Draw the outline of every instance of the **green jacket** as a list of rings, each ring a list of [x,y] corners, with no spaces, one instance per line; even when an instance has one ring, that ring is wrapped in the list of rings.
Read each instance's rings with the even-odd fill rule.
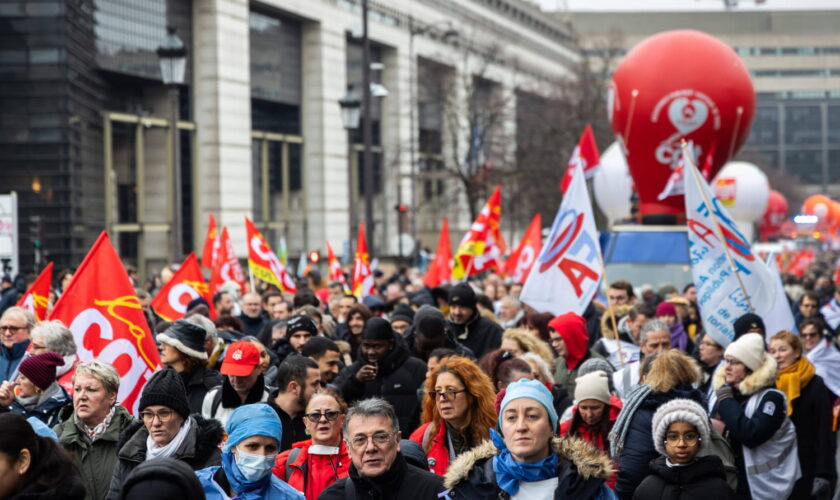
[[[555,362],[554,371],[553,375],[556,383],[566,388],[570,398],[574,399],[574,393],[576,385],[576,380],[580,365],[586,360],[595,358],[598,359],[605,359],[604,357],[593,350],[589,349],[586,356],[580,362],[575,369],[569,370],[566,365],[564,358],[560,355]]]
[[[72,413],[53,429],[56,433],[62,446],[75,457],[87,493],[86,500],[104,500],[108,493],[114,469],[117,463],[117,445],[121,431],[136,421],[123,406],[118,406],[107,430],[92,444],[76,426]]]

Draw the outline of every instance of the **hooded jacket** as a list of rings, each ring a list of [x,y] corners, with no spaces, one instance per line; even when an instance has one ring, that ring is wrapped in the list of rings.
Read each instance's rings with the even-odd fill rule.
[[[185,462],[194,470],[198,470],[208,467],[221,464],[221,454],[219,446],[224,436],[224,431],[221,424],[215,420],[202,418],[198,413],[188,417],[193,420],[189,432],[181,445],[171,458],[178,459]],[[130,425],[121,432],[117,447],[117,454],[118,462],[115,468],[108,496],[108,500],[114,500],[118,498],[123,484],[129,473],[146,459],[148,431],[141,420]]]
[[[86,500],[104,500],[109,490],[114,469],[117,462],[117,446],[121,432],[136,421],[123,406],[117,406],[107,429],[92,443],[76,425],[72,410],[69,416],[54,428],[60,443],[75,459],[76,464],[79,468],[86,493]]]
[[[599,449],[605,453],[609,453],[609,445],[607,440],[599,437],[594,432],[584,421],[578,428],[576,436]],[[606,416],[609,420],[610,424],[607,432],[608,434],[617,419],[622,407],[622,401],[612,394],[610,397],[610,403],[607,408],[608,412]],[[569,419],[561,423],[560,428],[560,436],[566,436],[570,431],[573,419]],[[573,415],[578,413],[578,408],[576,404],[573,409]]]
[[[478,310],[474,310],[472,317],[463,324],[457,324],[447,319],[448,329],[454,333],[456,340],[471,350],[478,360],[485,354],[501,346],[503,329],[499,324],[489,319],[485,318],[479,314]]]
[[[579,315],[570,312],[553,318],[548,324],[549,328],[554,329],[563,339],[566,353],[555,362],[554,378],[556,383],[564,387],[569,394],[574,394],[575,384],[579,367],[585,360],[593,357],[605,359],[600,355],[589,349],[587,328],[584,318]]]
[[[668,467],[665,456],[661,456],[650,463],[651,474],[647,476],[633,494],[633,500],[648,500],[653,499],[672,500],[731,500],[735,498],[735,493],[726,483],[724,467],[720,458],[713,455],[699,456],[690,464],[684,466]]]
[[[604,484],[613,471],[609,458],[582,440],[569,437],[554,437],[551,442],[551,451],[560,457],[558,468],[558,486],[554,498],[596,499],[613,497]],[[444,478],[444,487],[449,489],[449,499],[509,499],[509,495],[497,485],[492,458],[499,453],[492,441],[488,440],[460,456],[450,465]]]
[[[393,405],[400,424],[400,429],[404,435],[409,435],[419,424],[420,402],[417,397],[417,389],[424,384],[427,366],[424,362],[411,356],[403,341],[398,335],[393,334],[394,347],[378,364],[376,380],[361,383],[356,377],[357,372],[369,362],[361,358],[340,372],[334,384],[340,388],[343,397],[348,404],[374,396],[383,398]]]
[[[446,320],[442,312],[438,309],[432,306],[423,305],[416,312],[411,326],[408,330],[403,338],[408,349],[412,356],[423,359],[422,354],[417,351],[415,344],[417,329],[420,321],[424,318],[430,316],[438,316],[443,322],[445,326],[444,331],[444,344],[440,347],[454,349],[459,355],[473,359],[476,359],[473,351],[457,340],[453,331],[449,328]]]
[[[339,443],[339,451],[337,455],[310,455],[309,450],[312,445],[312,440],[301,441],[294,444],[292,448],[283,452],[278,455],[272,471],[274,475],[283,480],[298,491],[303,492],[307,499],[318,498],[321,492],[336,481],[347,477],[351,461],[347,452],[345,441],[341,439]],[[289,463],[289,458],[294,453],[293,461]]]

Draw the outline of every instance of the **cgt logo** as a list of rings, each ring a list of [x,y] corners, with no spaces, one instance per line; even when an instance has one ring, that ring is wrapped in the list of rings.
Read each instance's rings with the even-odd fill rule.
[[[583,231],[584,215],[573,209],[568,209],[556,221],[548,237],[545,249],[538,258],[539,272],[544,273],[556,265],[572,285],[578,298],[584,294],[583,283],[587,280],[592,280],[596,285],[600,277],[596,270],[598,266],[598,247],[589,232]]]

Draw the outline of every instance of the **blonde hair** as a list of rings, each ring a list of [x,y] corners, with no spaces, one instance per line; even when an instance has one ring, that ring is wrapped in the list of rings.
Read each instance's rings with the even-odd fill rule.
[[[549,365],[553,364],[554,360],[549,346],[544,342],[537,338],[526,329],[522,328],[507,329],[503,333],[503,339],[506,338],[515,341],[523,352],[532,352],[538,355]]]
[[[675,349],[660,352],[651,363],[649,371],[645,378],[645,382],[655,393],[664,393],[680,385],[689,385],[698,382],[701,377],[701,369],[695,360]]]
[[[81,363],[76,366],[73,378],[74,383],[77,376],[81,375],[91,377],[100,381],[106,391],[115,395],[119,393],[120,378],[115,368],[110,364],[97,360]]]
[[[535,363],[540,375],[542,381],[554,384],[555,382],[551,369],[551,364],[546,363],[544,359],[534,352],[527,352],[518,358],[527,362],[532,361]]]
[[[616,339],[617,337],[613,327],[612,318],[610,312],[611,309],[615,316],[615,324],[617,329],[619,323],[622,318],[629,314],[633,307],[629,305],[617,305],[609,308],[604,312],[601,318],[601,328],[602,336],[609,339]]]

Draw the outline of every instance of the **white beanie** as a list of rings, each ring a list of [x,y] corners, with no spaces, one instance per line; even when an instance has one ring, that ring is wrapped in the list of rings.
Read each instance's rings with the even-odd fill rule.
[[[699,449],[702,449],[709,444],[710,436],[710,429],[709,418],[702,406],[692,400],[686,399],[674,399],[660,406],[652,418],[652,435],[656,450],[663,455],[667,455],[664,444],[668,429],[673,422],[684,422],[694,426],[700,435]]]
[[[604,403],[610,405],[610,397],[608,376],[604,373],[600,371],[595,371],[576,378],[576,384],[574,397],[577,404],[584,400],[593,399]]]
[[[725,356],[730,356],[741,362],[752,371],[756,371],[763,364],[765,355],[765,345],[763,335],[756,333],[747,333],[742,336],[733,342],[729,344],[725,351]]]

